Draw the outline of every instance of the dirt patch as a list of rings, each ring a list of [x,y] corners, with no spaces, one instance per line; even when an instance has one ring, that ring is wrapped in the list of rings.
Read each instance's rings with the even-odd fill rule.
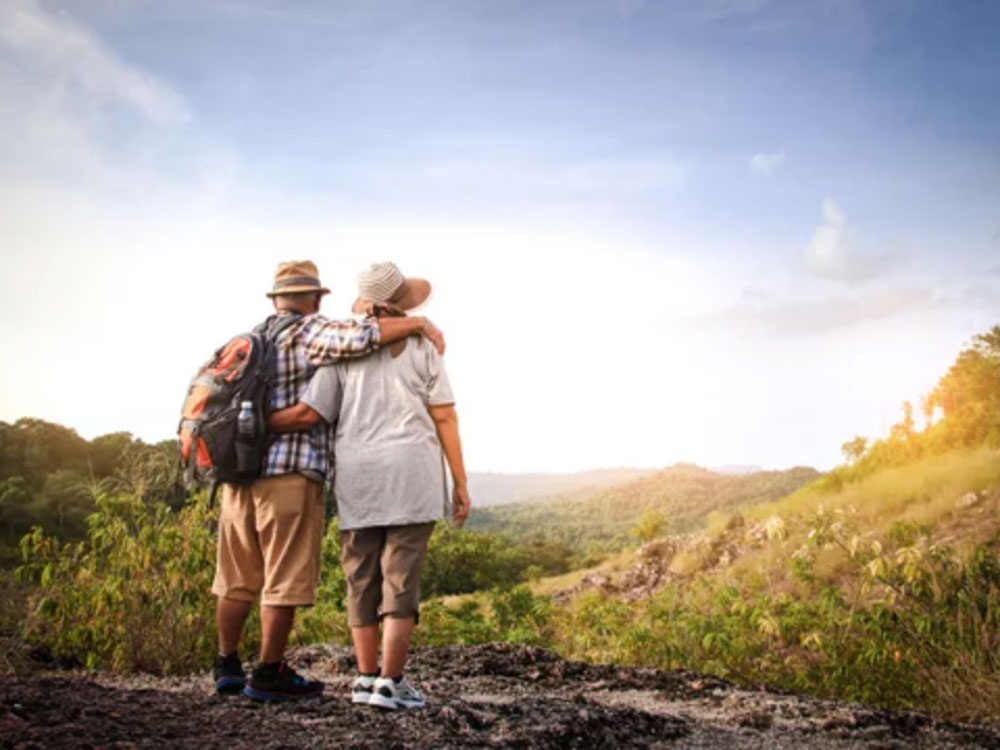
[[[1000,731],[940,723],[930,717],[737,688],[723,681],[688,673],[570,663],[542,649],[492,645],[417,650],[408,674],[429,693],[430,705],[423,711],[391,714],[352,705],[346,697],[353,663],[346,649],[319,645],[293,651],[293,662],[329,684],[323,698],[294,704],[259,705],[241,697],[221,698],[212,693],[209,677],[165,678],[50,671],[28,676],[0,678],[0,749],[9,750],[251,747],[266,750],[289,748],[766,748],[1000,748]]]

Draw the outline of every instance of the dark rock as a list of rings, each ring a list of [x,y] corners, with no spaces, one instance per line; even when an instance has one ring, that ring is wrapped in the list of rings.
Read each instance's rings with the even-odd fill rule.
[[[485,646],[417,649],[408,670],[411,679],[426,688],[431,702],[424,711],[384,713],[350,704],[347,695],[352,663],[348,649],[332,646],[313,646],[292,651],[289,659],[329,683],[321,699],[278,705],[258,705],[240,696],[223,698],[213,695],[207,675],[182,679],[51,671],[0,680],[0,750],[140,750],[169,748],[252,747],[256,750],[288,750],[423,748],[568,748],[767,748],[771,750],[817,750],[821,748],[999,748],[1000,732],[987,728],[945,724],[913,712],[894,712],[770,692],[740,689],[720,679],[695,674],[568,662],[543,649],[496,644]]]

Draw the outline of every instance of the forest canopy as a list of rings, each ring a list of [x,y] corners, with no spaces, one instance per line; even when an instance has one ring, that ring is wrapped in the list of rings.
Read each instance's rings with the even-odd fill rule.
[[[18,539],[36,525],[67,540],[81,538],[85,531],[85,518],[96,509],[95,496],[106,490],[135,492],[147,500],[159,500],[175,504],[183,500],[184,494],[177,485],[175,441],[169,440],[152,445],[135,438],[129,432],[115,432],[87,441],[70,428],[35,418],[22,418],[13,423],[0,422],[0,547],[6,559],[10,557]]]

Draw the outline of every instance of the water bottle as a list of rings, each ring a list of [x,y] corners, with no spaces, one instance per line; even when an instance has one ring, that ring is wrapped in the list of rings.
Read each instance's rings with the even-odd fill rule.
[[[255,433],[255,420],[253,408],[253,404],[250,400],[241,401],[240,410],[237,419],[238,434],[241,439],[252,441]]]
[[[235,448],[236,452],[237,471],[242,474],[252,474],[259,471],[261,458],[254,442],[256,430],[256,421],[252,402],[248,400],[241,402],[237,420],[237,432]]]

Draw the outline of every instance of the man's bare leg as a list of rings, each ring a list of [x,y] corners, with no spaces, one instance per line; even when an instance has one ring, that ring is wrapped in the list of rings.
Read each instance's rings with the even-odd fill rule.
[[[240,601],[219,596],[217,600],[216,620],[219,639],[219,654],[231,654],[237,651],[244,626],[253,602]]]
[[[352,627],[351,631],[358,665],[358,671],[362,674],[370,675],[378,673],[378,646],[379,628],[377,623],[369,626]]]
[[[295,607],[261,605],[262,638],[261,651],[259,661],[263,663],[274,663],[282,660],[287,643],[288,637],[294,621]]]
[[[403,673],[407,660],[411,636],[415,624],[414,617],[399,618],[388,616],[383,619],[383,660],[382,675],[388,677],[399,677]]]

